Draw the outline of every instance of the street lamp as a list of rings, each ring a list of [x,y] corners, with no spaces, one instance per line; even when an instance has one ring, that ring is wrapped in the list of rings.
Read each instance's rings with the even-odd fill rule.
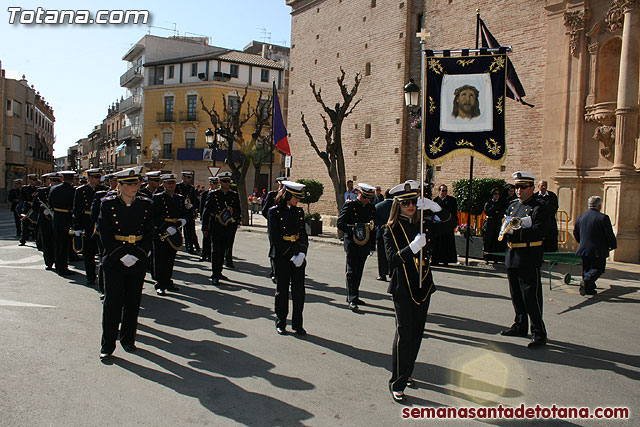
[[[413,78],[410,78],[409,83],[405,85],[404,90],[405,99],[405,103],[407,107],[414,107],[418,106],[419,98],[419,93],[420,89],[414,82]]]
[[[212,149],[213,153],[212,152],[213,165],[215,168],[216,162],[216,154],[218,146],[218,144],[215,137],[214,136],[214,132],[210,129],[212,128],[208,128],[208,130],[204,132],[205,136],[205,140],[208,147]]]

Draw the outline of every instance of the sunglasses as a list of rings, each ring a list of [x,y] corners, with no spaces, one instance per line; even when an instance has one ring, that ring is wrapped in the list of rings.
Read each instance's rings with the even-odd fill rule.
[[[411,205],[416,205],[417,201],[416,199],[411,199],[409,200],[402,200],[400,203],[402,206],[407,207]]]
[[[534,186],[531,184],[518,184],[514,186],[516,187],[514,188],[519,189],[525,189]]]
[[[231,179],[220,179],[219,182],[228,183],[232,182],[231,181]]]

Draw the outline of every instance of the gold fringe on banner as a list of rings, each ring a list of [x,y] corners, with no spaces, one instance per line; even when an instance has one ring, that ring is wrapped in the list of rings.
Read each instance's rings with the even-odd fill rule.
[[[460,156],[471,156],[486,163],[487,165],[496,167],[503,166],[506,155],[506,144],[505,147],[505,154],[499,159],[493,159],[486,156],[472,149],[468,148],[463,148],[454,150],[442,156],[435,159],[430,159],[427,155],[423,150],[423,154],[425,158],[425,162],[429,165],[434,166],[440,165],[447,161]]]

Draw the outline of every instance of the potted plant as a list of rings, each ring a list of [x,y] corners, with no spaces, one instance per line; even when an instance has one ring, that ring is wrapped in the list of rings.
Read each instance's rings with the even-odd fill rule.
[[[322,233],[322,223],[320,213],[310,213],[310,204],[317,202],[323,194],[323,184],[317,181],[309,179],[299,179],[297,182],[305,185],[304,194],[303,198],[299,201],[307,205],[307,214],[305,215],[306,229],[308,235],[316,236]]]

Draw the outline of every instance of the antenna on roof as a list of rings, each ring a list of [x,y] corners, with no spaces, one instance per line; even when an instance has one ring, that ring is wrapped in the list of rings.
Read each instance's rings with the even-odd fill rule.
[[[267,31],[267,29],[265,28],[256,28],[262,33],[262,37],[261,38],[264,43],[271,42],[271,32]]]
[[[274,44],[275,44],[286,47],[288,42],[287,40],[283,40],[281,41],[275,41]]]

